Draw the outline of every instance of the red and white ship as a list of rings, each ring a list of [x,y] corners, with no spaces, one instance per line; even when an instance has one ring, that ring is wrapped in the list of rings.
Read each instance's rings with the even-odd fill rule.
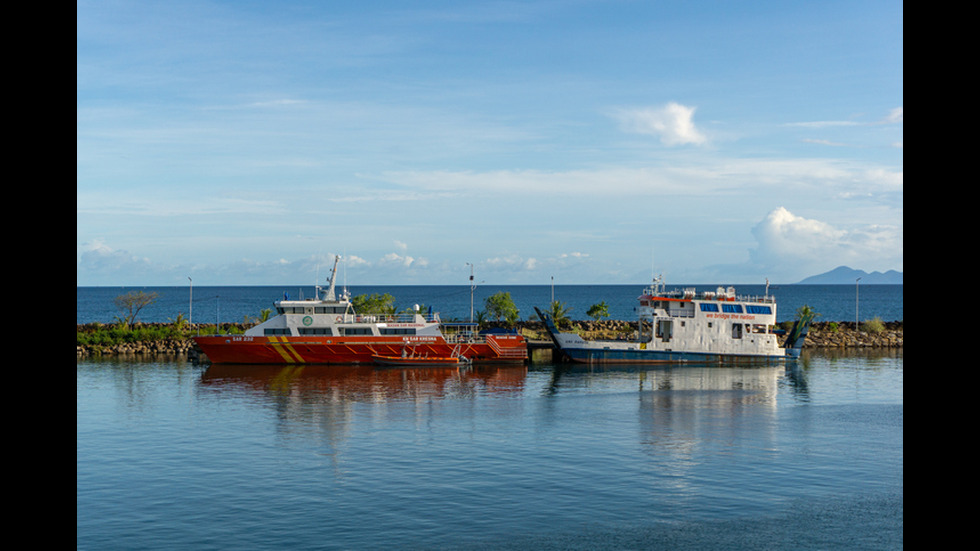
[[[392,315],[358,314],[346,293],[337,299],[335,292],[336,262],[326,291],[317,286],[317,298],[304,300],[280,300],[275,303],[277,315],[239,335],[215,335],[194,337],[195,341],[211,363],[220,364],[372,364],[390,366],[406,366],[481,363],[498,363],[523,364],[527,359],[527,347],[524,337],[518,334],[479,334],[476,325],[459,324],[443,327],[438,314],[423,314],[418,311]]]

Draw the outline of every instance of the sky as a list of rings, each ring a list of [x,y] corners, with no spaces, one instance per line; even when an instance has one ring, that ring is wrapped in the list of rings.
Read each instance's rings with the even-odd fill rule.
[[[643,284],[659,273],[670,283],[792,283],[843,265],[866,271],[903,270],[903,3],[894,1],[684,1],[678,0],[336,1],[82,0],[77,2],[76,281],[78,286],[227,285],[322,284],[340,254],[345,283],[353,285],[450,284],[515,284]]]

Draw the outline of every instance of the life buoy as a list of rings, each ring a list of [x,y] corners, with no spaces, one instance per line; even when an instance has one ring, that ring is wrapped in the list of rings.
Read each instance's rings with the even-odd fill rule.
[[[341,316],[337,316],[335,320],[338,324],[339,323],[342,321],[342,317]]]

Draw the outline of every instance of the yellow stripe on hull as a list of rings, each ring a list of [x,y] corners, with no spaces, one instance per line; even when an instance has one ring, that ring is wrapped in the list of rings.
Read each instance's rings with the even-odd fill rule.
[[[288,343],[284,337],[271,337],[270,339],[273,349],[280,354],[287,363],[305,363],[303,359]]]

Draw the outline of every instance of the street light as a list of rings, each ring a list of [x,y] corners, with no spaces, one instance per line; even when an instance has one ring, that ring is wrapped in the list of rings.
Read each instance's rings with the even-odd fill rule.
[[[858,313],[859,309],[859,297],[858,282],[863,278],[859,277],[856,279],[855,298],[855,331],[859,330],[859,317]]]
[[[466,264],[470,266],[471,272],[470,277],[469,275],[470,285],[471,302],[470,309],[470,323],[473,324],[474,308],[474,292],[475,288],[474,277],[473,272],[474,268],[473,264],[467,262]]]

